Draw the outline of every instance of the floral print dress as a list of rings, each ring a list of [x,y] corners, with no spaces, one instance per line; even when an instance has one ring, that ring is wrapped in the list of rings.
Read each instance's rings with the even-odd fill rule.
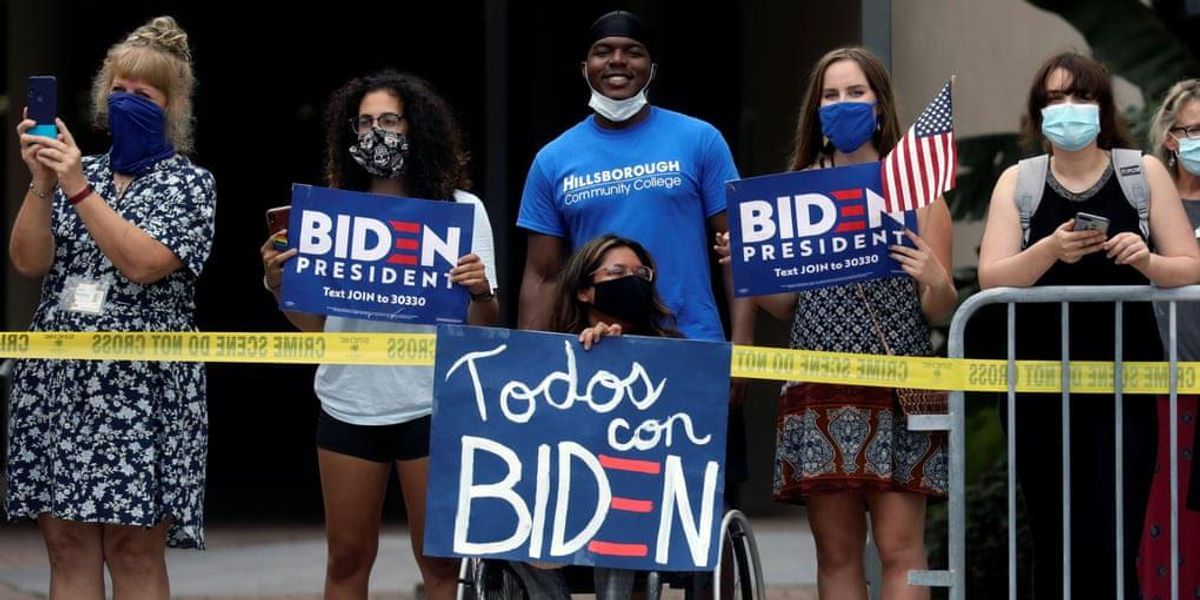
[[[169,519],[168,546],[203,549],[203,504],[207,442],[207,415],[204,367],[198,363],[54,360],[23,360],[15,366],[11,396],[5,513],[9,519],[34,518],[43,513],[68,521],[153,527]],[[122,195],[116,191],[108,155],[84,157],[83,172],[96,193],[125,219],[170,249],[185,266],[155,283],[142,285],[125,278],[102,252],[60,190],[55,192],[51,226],[55,244],[54,262],[44,281],[31,327],[35,331],[194,331],[194,294],[196,282],[210,251],[214,229],[215,183],[212,174],[178,155],[158,162],[152,170],[135,178]],[[64,299],[80,284],[108,290],[96,310],[74,311]]]

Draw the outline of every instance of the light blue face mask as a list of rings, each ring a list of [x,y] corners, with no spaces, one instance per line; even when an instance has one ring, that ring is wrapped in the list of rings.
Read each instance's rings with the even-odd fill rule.
[[[1187,172],[1195,176],[1200,177],[1200,139],[1186,138],[1178,141],[1179,147],[1177,154],[1179,162]]]
[[[1042,111],[1042,134],[1056,147],[1069,151],[1077,151],[1086,147],[1095,140],[1100,131],[1099,106],[1095,104],[1083,104],[1064,103],[1044,107]]]

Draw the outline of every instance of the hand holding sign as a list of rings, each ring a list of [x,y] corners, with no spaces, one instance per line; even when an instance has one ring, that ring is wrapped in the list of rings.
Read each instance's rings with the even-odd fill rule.
[[[280,250],[275,242],[276,235],[286,235],[288,230],[284,229],[275,234],[270,236],[260,249],[263,265],[265,286],[273,293],[278,295],[282,287],[283,265],[297,253],[297,249]]]
[[[903,245],[894,245],[889,248],[891,252],[890,257],[901,265],[904,271],[918,282],[930,287],[937,286],[948,280],[948,274],[934,254],[933,249],[922,238],[911,231],[906,229],[903,234],[915,245],[911,248]]]
[[[584,330],[579,336],[579,341],[583,346],[585,351],[590,350],[592,346],[600,341],[600,338],[607,336],[612,337],[618,337],[622,335],[622,327],[618,324],[608,324],[601,322],[594,326]]]
[[[451,282],[466,288],[471,295],[478,295],[487,294],[492,291],[492,287],[488,279],[483,261],[477,254],[471,253],[460,258],[457,265],[450,272]]]
[[[730,266],[730,257],[731,253],[730,246],[730,237],[729,232],[717,232],[715,235],[715,243],[713,248],[718,257],[719,264],[726,266]]]

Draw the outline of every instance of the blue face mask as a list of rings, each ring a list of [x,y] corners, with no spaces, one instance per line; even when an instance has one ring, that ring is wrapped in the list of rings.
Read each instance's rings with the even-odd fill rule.
[[[1200,139],[1194,139],[1186,138],[1179,141],[1179,148],[1177,152],[1178,159],[1180,163],[1187,172],[1195,176],[1200,177]]]
[[[1083,104],[1064,103],[1044,107],[1042,111],[1042,133],[1054,146],[1069,151],[1077,151],[1086,147],[1096,139],[1100,131],[1099,106],[1095,104]]]
[[[874,102],[849,102],[840,102],[820,107],[819,116],[824,136],[842,153],[852,153],[872,138],[877,126]]]
[[[175,155],[175,149],[167,139],[165,131],[166,123],[165,112],[157,105],[145,97],[117,91],[108,97],[108,121],[113,143],[109,153],[112,169],[116,172],[129,175],[141,175],[152,169],[157,162]]]

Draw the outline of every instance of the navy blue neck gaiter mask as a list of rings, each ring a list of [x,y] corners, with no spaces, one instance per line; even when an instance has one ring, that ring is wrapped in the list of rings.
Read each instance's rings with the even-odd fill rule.
[[[109,128],[112,138],[112,146],[109,153],[112,169],[116,172],[128,175],[141,175],[153,168],[157,162],[175,155],[175,150],[167,139],[165,131],[166,123],[165,113],[158,105],[146,98],[125,92],[116,92],[108,96],[108,116]]]

